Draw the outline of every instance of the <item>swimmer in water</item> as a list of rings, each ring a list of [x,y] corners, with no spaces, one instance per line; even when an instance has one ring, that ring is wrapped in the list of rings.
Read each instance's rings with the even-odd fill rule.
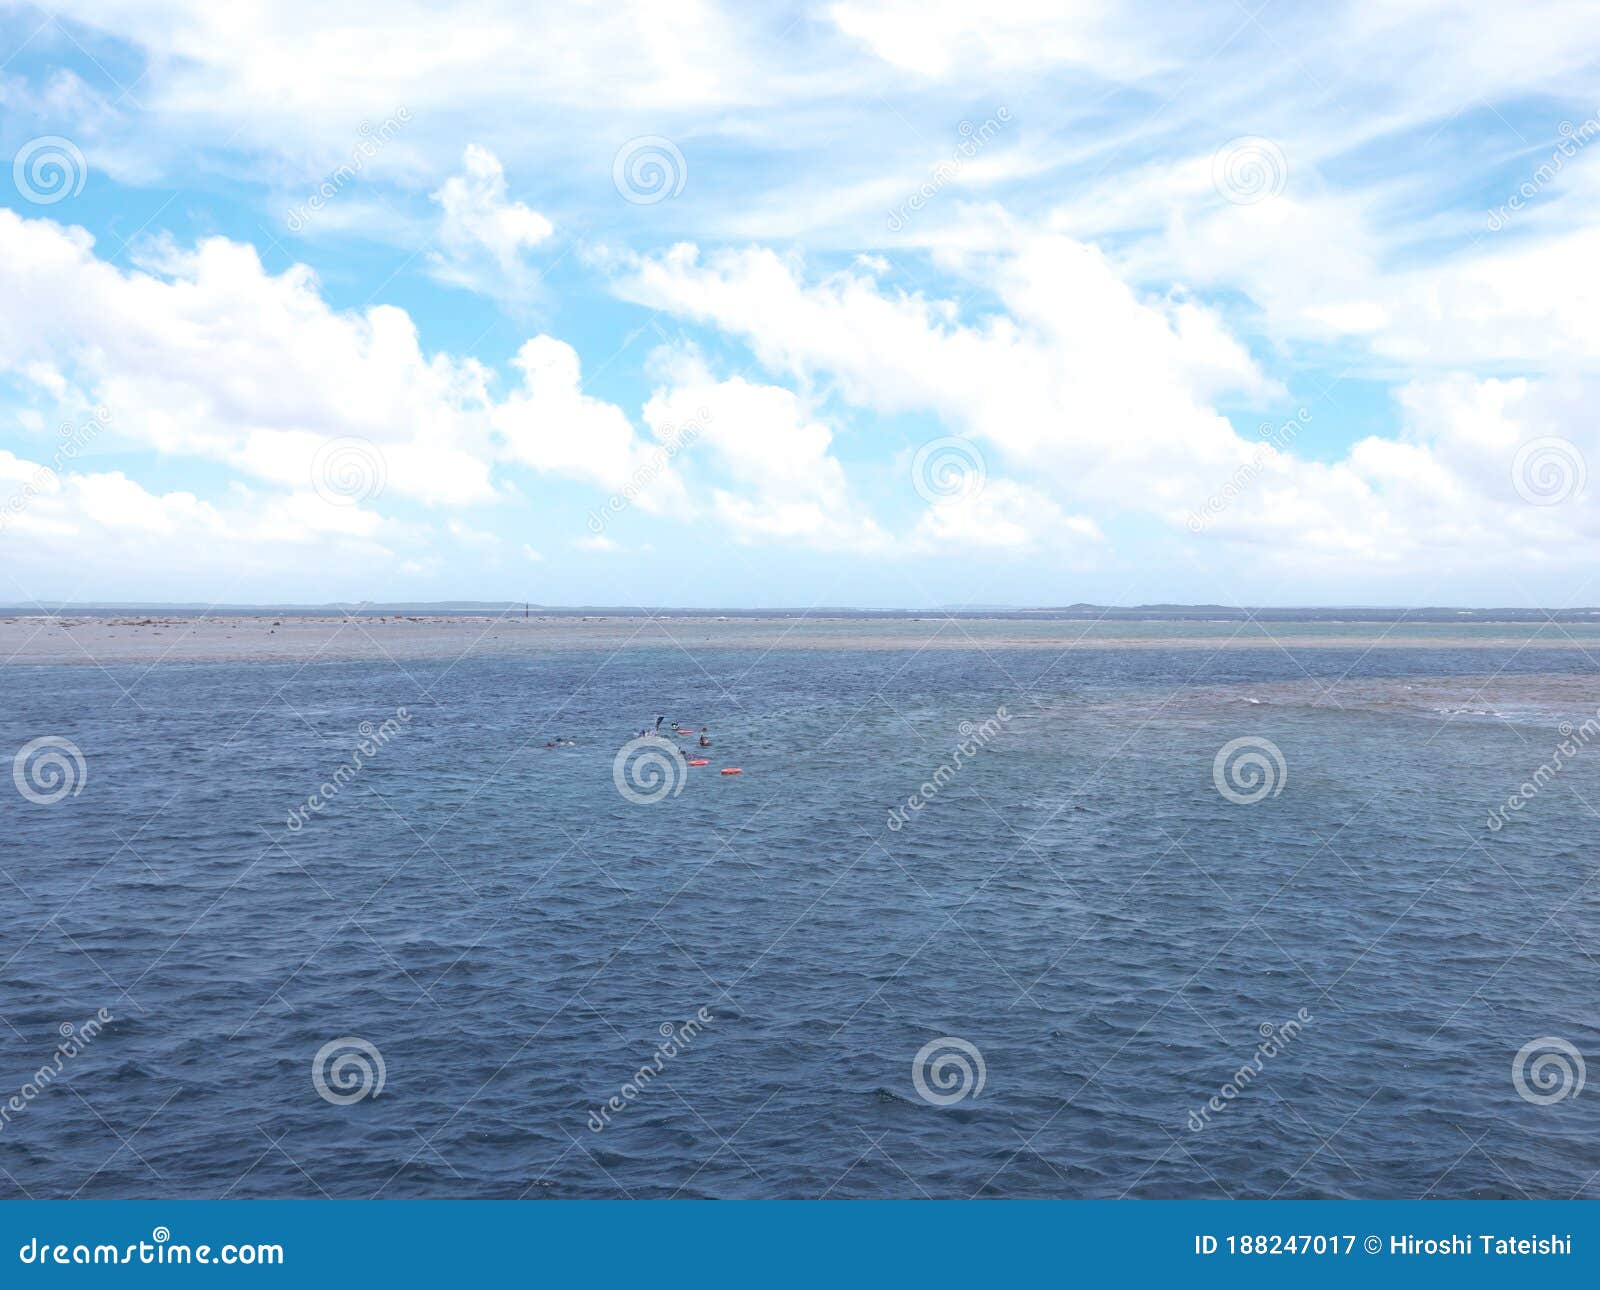
[[[711,746],[711,741],[708,735],[706,728],[702,728],[699,735],[698,743],[701,748],[708,748]]]

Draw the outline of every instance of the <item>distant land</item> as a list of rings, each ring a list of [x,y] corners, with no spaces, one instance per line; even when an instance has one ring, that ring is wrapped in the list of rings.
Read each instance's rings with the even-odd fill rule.
[[[1591,623],[1600,617],[1600,608],[1457,607],[1453,606],[1253,606],[1154,604],[1107,606],[1080,602],[1063,606],[945,605],[923,609],[828,606],[752,608],[657,606],[554,606],[528,602],[462,600],[426,602],[364,602],[309,604],[209,604],[202,602],[115,602],[27,603],[0,607],[0,617],[112,617],[158,615],[174,617],[343,616],[494,617],[498,616],[571,617],[627,617],[780,619],[970,619],[1086,621],[1265,622],[1437,623],[1469,620],[1490,623]]]

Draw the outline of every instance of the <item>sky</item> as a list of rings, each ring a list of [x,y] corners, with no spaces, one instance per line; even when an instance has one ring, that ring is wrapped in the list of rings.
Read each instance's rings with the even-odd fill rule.
[[[1600,365],[1600,80],[1591,6],[1571,3],[1165,3],[852,0],[815,4],[272,3],[88,0],[44,7],[0,3],[0,249],[0,602],[175,601],[236,604],[470,599],[572,605],[904,607],[1156,603],[1581,606],[1598,603],[1600,429],[1591,413]]]

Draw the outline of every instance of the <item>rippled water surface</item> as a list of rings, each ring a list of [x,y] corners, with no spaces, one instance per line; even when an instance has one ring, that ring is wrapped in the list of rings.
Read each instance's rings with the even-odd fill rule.
[[[0,1103],[0,1194],[108,1196],[1593,1196],[1600,1193],[1600,1102],[1594,1091],[1543,1103],[1518,1095],[1513,1059],[1530,1040],[1556,1038],[1596,1062],[1600,753],[1580,728],[1600,703],[1600,671],[1585,649],[1456,649],[1436,648],[1007,650],[581,649],[523,657],[344,662],[11,667],[0,671],[0,752],[59,735],[83,752],[81,791],[48,805],[0,793]],[[630,802],[613,783],[617,748],[658,712],[713,730],[710,762],[659,803]],[[1213,780],[1217,750],[1239,738],[1271,743],[1257,771],[1277,790],[1250,804],[1229,800]],[[382,1092],[344,1104],[337,1088],[360,1064],[323,1061],[332,1101],[314,1087],[314,1058],[330,1041],[355,1038],[382,1058]],[[64,1022],[79,1028],[102,1008],[114,1018],[58,1059]],[[389,736],[350,774],[363,727],[393,718]],[[1496,830],[1486,822],[1526,781],[1534,789]],[[1532,784],[1564,738],[1579,750]],[[288,825],[326,780],[337,792]],[[937,1040],[950,1061],[915,1060]]]

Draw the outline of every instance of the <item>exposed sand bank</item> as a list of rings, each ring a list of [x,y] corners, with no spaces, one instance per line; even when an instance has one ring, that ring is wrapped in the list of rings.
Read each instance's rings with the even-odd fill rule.
[[[851,618],[531,617],[513,615],[499,618],[394,616],[378,617],[0,617],[0,664],[110,665],[215,662],[305,662],[362,659],[451,659],[473,654],[534,654],[562,650],[678,649],[879,650],[966,649],[1371,649],[1405,648],[1512,649],[1529,646],[1600,651],[1600,629],[1584,626],[1502,624],[1220,623],[1148,623],[925,618],[885,620]]]

